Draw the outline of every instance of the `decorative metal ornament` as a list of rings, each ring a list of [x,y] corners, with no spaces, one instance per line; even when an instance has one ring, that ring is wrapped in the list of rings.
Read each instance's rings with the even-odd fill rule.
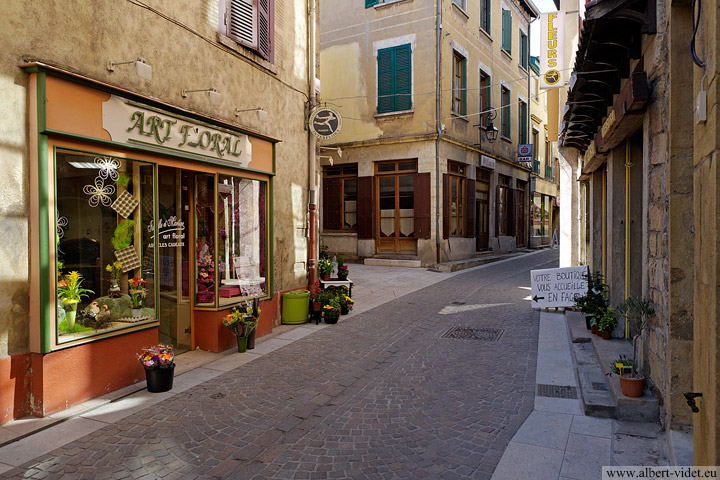
[[[117,181],[119,176],[117,171],[120,167],[120,163],[117,159],[110,157],[95,157],[94,162],[98,165],[99,171],[98,173],[101,178],[105,179],[109,178],[113,181]]]
[[[87,200],[91,207],[97,207],[101,202],[103,206],[109,207],[112,203],[111,195],[115,194],[115,186],[111,185],[104,185],[104,179],[100,177],[96,177],[94,185],[87,185],[83,188],[83,192],[91,197]]]

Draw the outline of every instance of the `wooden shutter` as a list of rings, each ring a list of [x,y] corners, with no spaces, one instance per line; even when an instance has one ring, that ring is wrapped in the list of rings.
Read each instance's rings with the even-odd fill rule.
[[[258,53],[266,60],[273,63],[274,59],[274,50],[273,46],[274,42],[274,0],[257,0],[257,45]]]
[[[413,175],[414,189],[414,223],[415,237],[425,239],[431,238],[431,173],[417,173]]]
[[[450,195],[449,174],[443,174],[443,238],[445,239],[449,238],[450,230]]]
[[[358,177],[357,182],[357,214],[358,218],[357,227],[358,239],[370,239],[374,238],[374,190],[373,186],[375,177],[369,176],[364,177]]]
[[[256,28],[257,20],[257,0],[229,0],[226,5],[226,13],[227,35],[240,44],[253,48],[257,48],[257,32]]]
[[[409,110],[412,106],[411,89],[411,57],[412,53],[410,44],[395,47],[395,95],[395,111]]]
[[[467,58],[463,58],[461,65],[461,114],[466,116],[467,112]]]
[[[395,93],[394,78],[395,63],[394,48],[383,49],[378,51],[378,104],[377,109],[378,113],[383,113],[395,111],[394,104],[394,98],[393,94]]]
[[[516,235],[516,214],[515,191],[511,188],[507,188],[507,206],[506,210],[507,216],[507,230],[506,234],[511,237]]]
[[[500,236],[500,202],[501,188],[499,184],[496,188],[495,211],[495,236],[498,237]]]
[[[338,230],[342,228],[342,180],[339,178],[323,178],[323,230]]]
[[[511,53],[512,43],[512,19],[510,10],[502,9],[502,47],[506,52]]]
[[[464,237],[469,238],[475,237],[475,198],[476,182],[472,179],[466,179],[465,199],[464,200],[465,205],[464,228]]]

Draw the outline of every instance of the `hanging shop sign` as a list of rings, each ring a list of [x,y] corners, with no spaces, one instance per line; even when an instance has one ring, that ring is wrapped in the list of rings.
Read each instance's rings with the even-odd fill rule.
[[[103,128],[110,134],[112,141],[150,149],[175,153],[182,152],[190,155],[231,162],[241,167],[247,167],[252,157],[252,147],[247,135],[191,121],[185,118],[139,104],[112,94],[110,99],[102,104]]]
[[[639,127],[642,123],[649,96],[649,88],[646,71],[633,73],[628,81],[621,90],[594,140],[597,152],[602,153],[607,152],[621,143]]]
[[[562,87],[565,83],[565,52],[564,48],[565,22],[565,12],[560,11],[556,12],[546,13],[541,14],[540,61],[540,88],[549,89]]]
[[[527,163],[532,162],[533,158],[533,144],[520,144],[518,147],[518,162]]]
[[[493,158],[485,155],[481,155],[481,166],[487,168],[491,169],[495,169],[496,167],[496,160]]]
[[[587,277],[589,270],[587,266],[570,267],[536,270],[531,270],[531,290],[532,308],[538,308],[567,307],[574,306],[576,297],[587,295],[588,286]]]
[[[315,137],[326,140],[336,136],[342,128],[342,119],[338,111],[333,108],[324,106],[315,108],[311,113],[309,120],[309,126],[311,131]]]

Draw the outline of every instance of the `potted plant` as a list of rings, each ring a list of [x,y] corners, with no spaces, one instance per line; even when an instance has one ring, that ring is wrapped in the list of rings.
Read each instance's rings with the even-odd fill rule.
[[[625,396],[642,396],[644,390],[645,376],[637,370],[637,341],[647,326],[648,322],[655,314],[654,307],[650,301],[636,297],[629,297],[622,304],[617,307],[617,311],[626,315],[628,319],[628,326],[632,335],[633,351],[633,357],[630,364],[631,367],[630,372],[619,373],[621,388]]]
[[[145,369],[147,384],[147,391],[155,393],[164,392],[172,389],[175,364],[172,346],[159,344],[148,348],[143,349],[143,353],[138,355],[138,359]]]
[[[637,366],[634,360],[623,356],[621,356],[611,364],[611,374],[614,373],[619,375],[620,379],[620,385],[623,395],[630,397],[640,397],[643,395],[645,378],[641,375],[637,375],[632,372],[637,372]]]
[[[253,307],[248,302],[244,302],[232,308],[231,312],[227,315],[223,321],[223,325],[230,329],[237,339],[239,353],[245,352],[248,347],[248,338],[255,330],[258,321],[260,310],[256,304],[257,300],[253,300]]]
[[[142,317],[142,309],[147,292],[145,286],[147,282],[140,277],[134,277],[128,280],[132,315],[134,318],[138,318]]]
[[[215,291],[215,277],[212,242],[206,243],[199,239],[197,241],[197,293],[197,303],[213,303]]]
[[[310,290],[310,301],[312,305],[313,318],[318,322],[322,315],[322,300],[320,296],[321,291],[319,281],[316,280],[314,284]]]
[[[608,285],[603,282],[603,276],[599,271],[592,274],[588,273],[584,275],[588,283],[588,290],[586,295],[580,296],[575,299],[575,306],[583,312],[585,319],[587,328],[590,329],[597,324],[599,317],[603,310],[608,307],[607,299]]]
[[[347,280],[349,274],[349,270],[348,265],[344,264],[344,260],[342,257],[338,257],[337,260],[338,267],[337,268],[337,274],[338,280],[345,281]]]
[[[109,296],[113,298],[117,298],[121,296],[121,292],[119,284],[120,277],[122,273],[122,263],[118,261],[114,261],[113,263],[107,265],[105,269],[109,272],[111,277],[110,280]]]
[[[322,280],[326,281],[330,280],[330,278],[332,271],[332,261],[328,259],[318,259],[318,270],[321,276]]]
[[[608,307],[601,310],[600,313],[596,316],[597,322],[597,326],[603,339],[609,340],[611,337],[612,331],[617,325],[617,320],[615,317],[615,309]]]
[[[82,298],[95,293],[91,290],[82,288],[82,276],[77,271],[73,271],[64,277],[58,284],[58,296],[65,310],[65,319],[68,332],[75,328],[75,321],[78,305]]]
[[[253,298],[252,303],[248,302],[243,302],[243,306],[245,309],[245,315],[243,315],[243,330],[244,334],[247,338],[247,349],[255,349],[255,342],[257,325],[259,321],[259,316],[262,310],[259,308],[260,302],[257,298]]]
[[[340,303],[337,297],[333,296],[331,300],[323,307],[325,322],[329,324],[334,324],[338,321],[340,314]]]
[[[354,302],[349,296],[345,294],[341,294],[339,298],[339,300],[341,311],[341,315],[345,315],[349,313],[350,310],[352,310]]]

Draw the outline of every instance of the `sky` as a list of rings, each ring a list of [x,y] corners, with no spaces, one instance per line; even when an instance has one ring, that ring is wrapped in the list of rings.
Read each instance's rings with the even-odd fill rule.
[[[538,19],[530,24],[530,54],[533,56],[539,56],[539,42],[540,20]],[[557,10],[553,1],[554,0],[533,0],[534,5],[538,8],[541,13],[553,12]]]

